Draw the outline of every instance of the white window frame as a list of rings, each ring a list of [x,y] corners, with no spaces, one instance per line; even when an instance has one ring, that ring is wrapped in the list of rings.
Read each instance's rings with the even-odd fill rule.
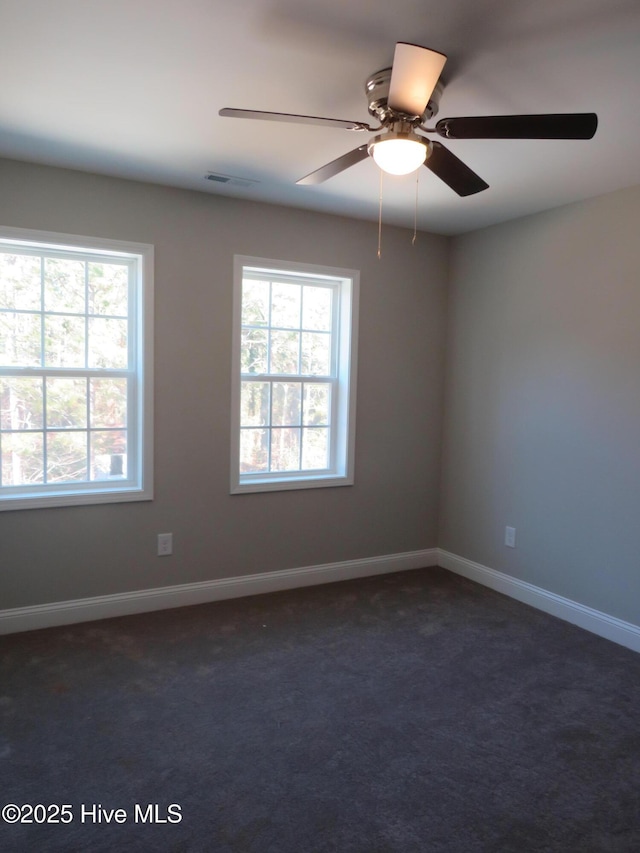
[[[129,377],[129,394],[127,402],[127,473],[126,479],[0,487],[0,510],[10,510],[149,500],[153,499],[153,329],[154,307],[154,247],[149,244],[0,226],[0,248],[35,253],[53,252],[63,257],[86,259],[93,256],[129,261],[134,271],[129,280],[129,302],[128,367],[118,372]],[[10,368],[0,366],[0,376],[34,376],[47,375],[46,368]],[[88,369],[70,368],[56,371],[56,375],[80,376],[88,374]]]
[[[238,255],[234,259],[231,449],[231,494],[352,485],[354,481],[358,318],[359,292],[359,272],[355,270]],[[240,440],[241,386],[242,288],[245,271],[252,275],[305,284],[322,283],[334,288],[334,314],[335,362],[329,382],[333,387],[330,435],[330,466],[320,471],[293,471],[240,474]],[[252,374],[250,379],[280,381],[288,381],[288,375],[272,374],[256,376]]]

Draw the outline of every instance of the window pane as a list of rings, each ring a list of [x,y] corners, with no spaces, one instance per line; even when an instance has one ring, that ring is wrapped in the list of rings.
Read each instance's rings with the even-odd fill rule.
[[[127,432],[123,430],[108,430],[103,431],[90,431],[90,448],[91,480],[105,480],[122,479],[127,476]]]
[[[242,334],[241,353],[241,372],[249,374],[263,374],[267,372],[267,332],[260,330],[243,330]]]
[[[240,469],[241,473],[247,473],[264,472],[268,471],[268,430],[262,429],[242,429],[240,432]]]
[[[242,325],[267,325],[269,316],[269,284],[265,281],[260,281],[244,280],[242,290]]]
[[[50,432],[46,434],[47,448],[47,482],[68,482],[87,481],[87,432],[82,432]]]
[[[152,356],[153,322],[151,307],[153,295],[152,246],[107,239],[80,238],[76,246],[69,236],[0,227],[0,511],[31,505],[45,506],[151,499],[153,483],[151,459],[143,446],[152,438],[152,388],[145,385],[144,361]],[[99,482],[116,478],[124,482]]]
[[[269,383],[255,382],[241,382],[241,426],[259,426],[268,425],[269,421]]]
[[[13,486],[31,484],[39,484],[43,482],[43,433],[5,433],[1,436],[2,448],[2,464],[1,469],[3,486]]]
[[[321,375],[326,376],[330,374],[331,370],[331,353],[330,349],[331,341],[331,334],[323,333],[302,332],[301,373],[309,375]]]
[[[301,383],[287,383],[275,382],[273,386],[272,419],[272,425],[277,426],[299,426],[301,417]]]
[[[127,320],[89,318],[89,348],[88,359],[90,367],[109,368],[127,368],[128,361]]]
[[[44,258],[44,307],[47,312],[80,313],[85,313],[85,262],[67,259]]]
[[[332,290],[328,288],[305,286],[303,289],[303,301],[302,328],[310,330],[315,330],[330,331],[332,319]]]
[[[127,265],[121,264],[99,263],[88,263],[88,281],[89,313],[126,317],[128,313],[128,286],[129,270]]]
[[[4,312],[0,312],[0,364],[7,366],[14,366],[31,367],[40,366],[41,352],[41,314],[24,314]]]
[[[46,379],[46,390],[47,426],[58,428],[84,428],[87,424],[87,383],[85,378],[50,378]]]
[[[84,318],[65,316],[46,316],[45,321],[45,362],[48,367],[85,367],[85,323]]]
[[[310,383],[304,383],[304,413],[303,422],[305,426],[329,425],[330,421],[330,386],[326,384]]]
[[[300,317],[301,294],[301,287],[298,285],[273,282],[272,287],[271,312],[271,327],[296,328],[300,328],[301,316]]]
[[[306,470],[315,470],[328,468],[329,464],[329,432],[328,428],[304,428],[303,433],[302,462],[302,468]]]
[[[23,310],[34,310],[39,311],[41,307],[41,261],[39,257],[11,254],[0,252],[0,308]]]
[[[297,374],[299,371],[298,365],[299,345],[299,332],[277,331],[271,331],[270,368],[270,372],[277,374]]]
[[[300,429],[288,428],[272,429],[271,446],[271,471],[288,471],[300,469]]]
[[[43,399],[42,390],[43,384],[41,377],[7,377],[0,381],[0,428],[14,430],[35,429],[43,427]]]
[[[125,428],[127,424],[127,379],[113,379],[91,378],[90,383],[90,415],[92,427],[120,427]]]
[[[353,445],[355,378],[351,373],[351,354],[355,349],[355,314],[358,292],[358,273],[345,270],[234,256],[234,362],[240,355],[241,368],[232,378],[235,410],[232,414],[232,494],[248,491],[267,491],[331,485],[350,485],[353,481],[353,466],[350,454]]]

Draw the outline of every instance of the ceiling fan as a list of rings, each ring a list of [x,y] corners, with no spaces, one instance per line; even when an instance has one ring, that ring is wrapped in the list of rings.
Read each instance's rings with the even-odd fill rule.
[[[313,185],[321,183],[371,156],[383,171],[393,174],[409,174],[424,165],[460,196],[468,196],[487,189],[489,185],[437,140],[430,140],[415,131],[436,134],[446,139],[589,139],[595,134],[598,121],[595,113],[514,115],[447,118],[439,120],[433,129],[425,126],[437,113],[443,88],[439,78],[447,58],[444,54],[413,44],[397,42],[395,49],[393,65],[371,75],[365,82],[369,113],[378,120],[380,126],[372,127],[365,122],[273,112],[228,108],[219,110],[219,116],[316,125],[377,134],[367,142],[298,180],[296,184]]]

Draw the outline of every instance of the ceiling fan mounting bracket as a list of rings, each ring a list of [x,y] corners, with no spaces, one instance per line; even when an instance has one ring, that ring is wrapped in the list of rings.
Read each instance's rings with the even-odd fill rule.
[[[392,110],[388,105],[389,86],[392,68],[385,68],[370,75],[365,82],[365,92],[367,97],[369,114],[377,118],[381,125],[387,125],[399,121],[409,122],[413,126],[419,125],[433,118],[438,112],[440,99],[444,88],[441,82],[437,83],[421,116],[411,116]]]

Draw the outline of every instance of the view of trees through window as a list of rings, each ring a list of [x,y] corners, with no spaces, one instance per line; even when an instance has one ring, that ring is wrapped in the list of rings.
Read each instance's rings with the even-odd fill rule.
[[[130,262],[97,255],[25,248],[24,251],[0,250],[0,487],[121,480],[127,476],[127,407],[130,394],[129,357],[129,324]]]
[[[245,276],[242,285],[242,316],[240,414],[240,474],[297,471],[314,471],[328,469],[330,462],[330,435],[332,400],[335,383],[334,288],[330,285]]]

